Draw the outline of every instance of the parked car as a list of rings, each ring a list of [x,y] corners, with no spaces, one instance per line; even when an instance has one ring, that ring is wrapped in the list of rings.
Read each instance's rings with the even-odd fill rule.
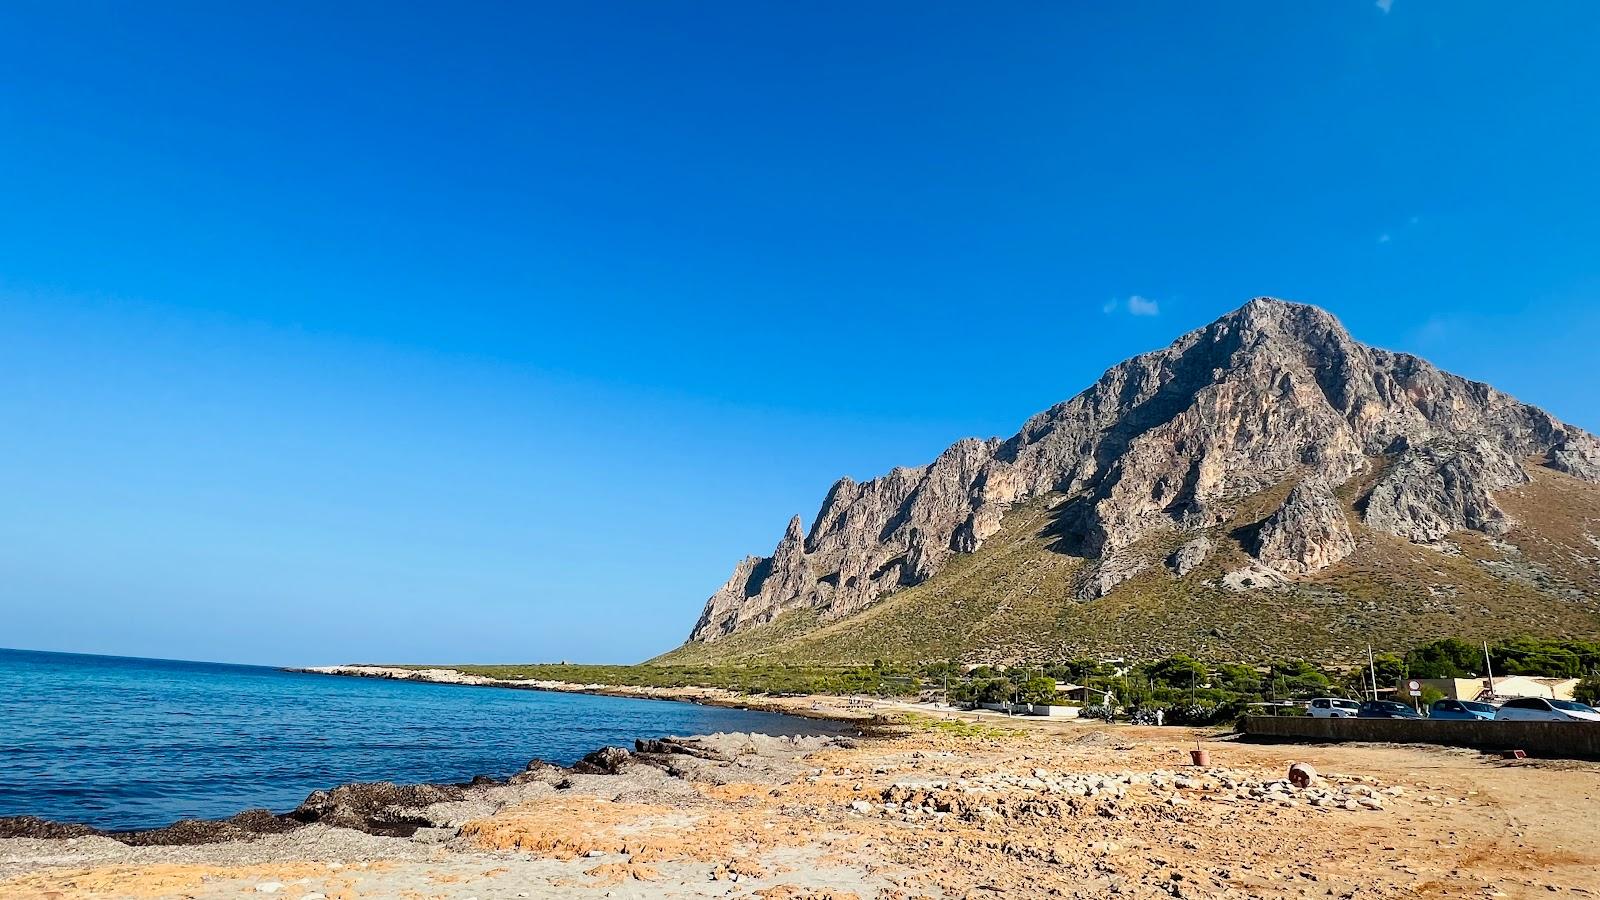
[[[1396,701],[1371,700],[1363,702],[1359,705],[1356,715],[1357,718],[1413,719],[1424,719],[1422,715],[1410,706]]]
[[[1356,701],[1339,698],[1316,698],[1309,703],[1309,712],[1312,717],[1319,718],[1348,718],[1356,716],[1359,705]]]
[[[1499,709],[1495,718],[1500,721],[1589,721],[1600,722],[1600,712],[1584,704],[1566,700],[1525,697],[1508,700]]]
[[[1440,699],[1432,704],[1429,709],[1428,718],[1450,720],[1492,720],[1496,718],[1497,708],[1491,704],[1470,700]]]

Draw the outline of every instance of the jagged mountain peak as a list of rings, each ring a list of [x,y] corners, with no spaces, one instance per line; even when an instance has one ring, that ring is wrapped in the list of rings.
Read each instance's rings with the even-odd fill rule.
[[[1517,482],[1522,458],[1540,456],[1552,468],[1586,481],[1600,481],[1600,446],[1592,436],[1480,383],[1445,373],[1418,357],[1364,346],[1323,308],[1260,296],[1170,345],[1115,365],[1080,394],[1032,417],[1008,440],[963,438],[924,467],[898,468],[865,483],[842,477],[828,492],[808,532],[796,516],[772,557],[745,561],[707,603],[690,641],[710,642],[802,607],[829,621],[854,614],[890,594],[933,577],[956,555],[978,551],[1015,504],[1052,496],[1058,502],[1059,551],[1086,558],[1072,593],[1081,600],[1101,596],[1159,562],[1141,548],[1156,536],[1175,535],[1201,548],[1201,538],[1232,516],[1242,500],[1287,480],[1307,482],[1308,488],[1292,492],[1253,550],[1263,583],[1304,576],[1349,555],[1351,534],[1330,493],[1385,458],[1392,461],[1370,492],[1365,524],[1422,543],[1463,527],[1492,532],[1505,520],[1491,495]],[[1183,557],[1192,569],[1196,550]]]

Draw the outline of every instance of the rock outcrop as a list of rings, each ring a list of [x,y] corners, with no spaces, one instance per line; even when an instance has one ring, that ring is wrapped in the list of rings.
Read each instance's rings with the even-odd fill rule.
[[[1173,575],[1179,578],[1185,577],[1209,556],[1213,548],[1213,542],[1207,537],[1202,535],[1184,543],[1167,558],[1167,565]]]
[[[808,533],[793,519],[772,557],[745,559],[708,602],[689,639],[707,643],[796,609],[813,609],[824,621],[849,615],[896,591],[932,578],[956,554],[974,552],[996,533],[1013,503],[1057,496],[1060,551],[1088,559],[1077,590],[1083,599],[1102,595],[1152,565],[1145,539],[1176,530],[1189,541],[1231,519],[1242,499],[1289,480],[1315,483],[1258,534],[1259,570],[1296,578],[1348,553],[1349,526],[1329,491],[1379,463],[1387,467],[1364,506],[1364,525],[1427,544],[1460,527],[1496,532],[1506,522],[1491,493],[1516,482],[1522,460],[1535,460],[1583,481],[1600,482],[1600,441],[1486,385],[1445,373],[1420,358],[1360,345],[1327,311],[1262,297],[1161,349],[1120,363],[1081,394],[1033,417],[1009,440],[960,440],[925,467],[901,468],[862,484],[843,478],[830,489]],[[1186,574],[1203,555],[1198,547],[1168,567]]]
[[[1453,531],[1468,529],[1499,535],[1509,529],[1508,518],[1491,493],[1529,480],[1518,460],[1490,441],[1478,439],[1462,442],[1439,440],[1402,454],[1389,471],[1384,474],[1368,496],[1364,519],[1369,525],[1419,543],[1436,543]]]
[[[1305,479],[1295,486],[1280,507],[1261,524],[1254,543],[1253,554],[1262,564],[1285,575],[1304,575],[1340,561],[1355,551],[1355,542],[1342,506],[1326,484],[1317,479]]]
[[[1552,469],[1569,474],[1586,481],[1600,483],[1600,442],[1588,434],[1569,434],[1565,440],[1549,451],[1548,464]]]

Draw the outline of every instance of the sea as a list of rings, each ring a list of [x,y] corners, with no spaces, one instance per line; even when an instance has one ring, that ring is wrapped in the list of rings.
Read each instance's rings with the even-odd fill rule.
[[[601,745],[631,746],[635,738],[740,731],[786,734],[813,733],[819,724],[797,717],[684,703],[516,689],[447,685],[296,673],[268,667],[0,649],[0,817],[27,815],[118,831],[160,827],[185,818],[222,818],[251,807],[290,812],[312,791],[355,781],[464,782],[479,774],[502,778],[517,773],[534,757],[568,766]]]

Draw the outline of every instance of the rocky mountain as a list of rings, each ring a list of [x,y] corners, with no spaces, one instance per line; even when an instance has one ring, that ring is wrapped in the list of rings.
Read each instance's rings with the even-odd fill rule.
[[[1587,502],[1600,477],[1600,440],[1486,385],[1451,375],[1416,357],[1357,343],[1332,315],[1315,307],[1261,297],[1166,347],[1120,363],[1078,396],[1034,416],[1010,439],[960,440],[925,467],[901,468],[862,484],[843,477],[828,492],[808,531],[796,515],[771,556],[745,558],[707,602],[680,658],[713,655],[718,644],[788,619],[786,637],[857,618],[899,593],[939,583],[943,573],[985,556],[986,544],[1022,517],[1038,527],[1026,535],[1057,559],[1037,558],[1050,575],[1026,587],[1030,603],[1043,593],[1050,616],[1092,617],[1129,584],[1158,578],[1203,592],[1311,591],[1329,569],[1361,563],[1363,542],[1394,553],[1396,540],[1444,557],[1462,552],[1457,536],[1469,532],[1501,543],[1519,524],[1500,497],[1547,474]],[[1591,556],[1571,577],[1540,568],[1567,614],[1594,616],[1594,598],[1584,588],[1596,562]],[[1600,555],[1600,541],[1581,515],[1562,532],[1576,541],[1571,556]]]

